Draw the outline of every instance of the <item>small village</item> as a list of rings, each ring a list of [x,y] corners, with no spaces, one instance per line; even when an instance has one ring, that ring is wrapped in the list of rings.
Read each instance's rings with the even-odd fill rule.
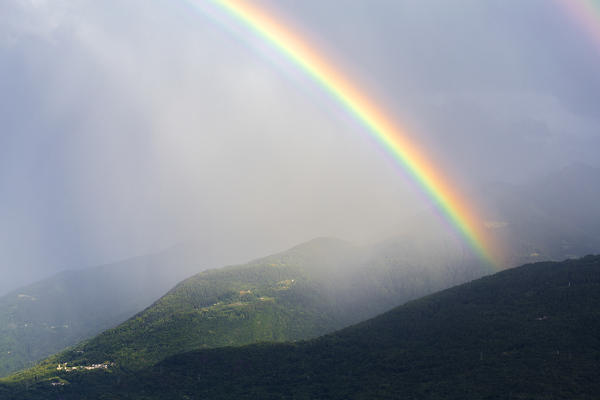
[[[114,364],[108,362],[89,365],[81,366],[68,366],[66,362],[64,363],[59,363],[57,366],[57,370],[60,371],[65,371],[69,372],[79,370],[89,370],[104,369],[108,369],[108,367]]]

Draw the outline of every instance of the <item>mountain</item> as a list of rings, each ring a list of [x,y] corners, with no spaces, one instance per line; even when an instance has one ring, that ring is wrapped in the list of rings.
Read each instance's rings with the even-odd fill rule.
[[[513,266],[528,262],[572,258],[600,251],[600,169],[582,164],[574,164],[521,184],[494,183],[486,185],[480,189],[478,204],[486,204],[487,226],[504,246],[506,255],[504,265]]]
[[[3,382],[0,393],[10,399],[99,399],[103,398],[120,399],[208,398],[215,399],[369,399],[373,398],[450,399],[594,399],[600,391],[600,256],[588,256],[581,259],[531,264],[498,273],[408,303],[370,320],[313,340],[293,343],[263,344],[192,351],[170,357],[148,368],[134,372],[112,364],[92,370],[54,370],[53,376],[36,380],[30,376]]]
[[[135,258],[113,264],[78,270],[65,271],[47,279],[21,288],[0,298],[0,376],[32,365],[35,361],[62,350],[122,322],[154,301],[179,281],[207,267],[201,261],[204,257],[191,247],[179,246],[160,253]]]
[[[426,265],[435,258],[421,255],[432,250],[427,248],[407,254],[404,249],[414,246],[407,238],[402,245],[396,241],[382,243],[374,248],[363,248],[335,238],[319,238],[295,247],[289,250],[242,265],[204,271],[186,279],[149,307],[123,323],[66,351],[50,357],[31,370],[23,373],[44,376],[54,373],[57,363],[72,365],[94,365],[108,361],[126,369],[135,370],[145,368],[171,355],[201,348],[236,346],[265,341],[294,341],[315,337],[372,317],[404,302],[486,273],[479,263],[466,267],[464,263],[442,268],[434,264]],[[414,257],[425,260],[424,264],[408,260]]]
[[[281,341],[306,339],[371,317],[411,299],[489,274],[458,237],[440,227],[439,217],[427,214],[405,222],[384,240],[361,248],[332,239],[318,239],[286,252],[240,266],[208,272],[181,283],[153,306],[133,319],[85,344],[84,358],[68,356],[65,361],[89,362],[106,358],[139,369],[178,352],[204,347],[238,345],[267,340]],[[68,347],[116,325],[147,306],[183,278],[209,265],[206,256],[198,252],[192,256],[178,248],[161,255],[152,255],[111,266],[63,273],[0,298],[0,376],[31,365],[35,361]],[[488,227],[505,246],[507,256],[504,265],[547,259],[564,259],[598,251],[600,246],[600,169],[583,165],[574,165],[522,185],[494,184],[482,189],[481,194],[491,205],[487,211]],[[177,338],[158,345],[173,332],[181,332]],[[194,334],[182,333],[192,326]]]

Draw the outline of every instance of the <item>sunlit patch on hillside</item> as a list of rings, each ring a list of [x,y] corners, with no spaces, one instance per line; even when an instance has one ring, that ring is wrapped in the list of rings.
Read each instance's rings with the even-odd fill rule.
[[[287,279],[289,280],[285,280],[278,282],[276,287],[275,290],[287,290],[291,288],[291,287],[295,282],[295,280],[293,279]]]
[[[79,370],[84,371],[96,370],[101,369],[107,369],[115,364],[108,361],[106,362],[87,365],[75,366],[68,366],[68,363],[59,363],[56,369],[59,371],[63,371],[70,372]]]

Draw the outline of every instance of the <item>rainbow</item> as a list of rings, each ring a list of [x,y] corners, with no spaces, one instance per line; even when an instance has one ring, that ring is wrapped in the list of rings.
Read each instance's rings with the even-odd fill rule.
[[[600,0],[558,0],[559,4],[584,28],[595,42],[596,46],[600,51]]]
[[[208,4],[212,4],[269,44],[292,63],[307,74],[338,102],[344,108],[391,154],[396,161],[419,185],[432,201],[470,245],[490,266],[498,268],[498,254],[487,233],[482,220],[478,217],[474,207],[454,188],[452,184],[436,166],[427,159],[414,143],[409,140],[409,135],[383,113],[374,101],[368,98],[349,80],[312,46],[307,43],[298,35],[292,32],[282,23],[261,9],[242,0],[210,0]],[[192,4],[205,10],[207,3],[192,2]]]

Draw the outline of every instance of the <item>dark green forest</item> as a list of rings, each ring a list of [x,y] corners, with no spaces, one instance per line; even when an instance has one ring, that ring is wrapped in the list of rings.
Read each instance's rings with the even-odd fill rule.
[[[1,392],[8,399],[159,399],[170,398],[193,399],[282,399],[362,399],[385,398],[446,399],[595,399],[600,389],[600,256],[588,256],[581,259],[531,264],[498,273],[407,303],[375,318],[313,340],[283,343],[269,343],[200,350],[178,354],[136,371],[115,363],[97,370],[54,371],[52,376],[36,376],[32,370],[3,381]]]

